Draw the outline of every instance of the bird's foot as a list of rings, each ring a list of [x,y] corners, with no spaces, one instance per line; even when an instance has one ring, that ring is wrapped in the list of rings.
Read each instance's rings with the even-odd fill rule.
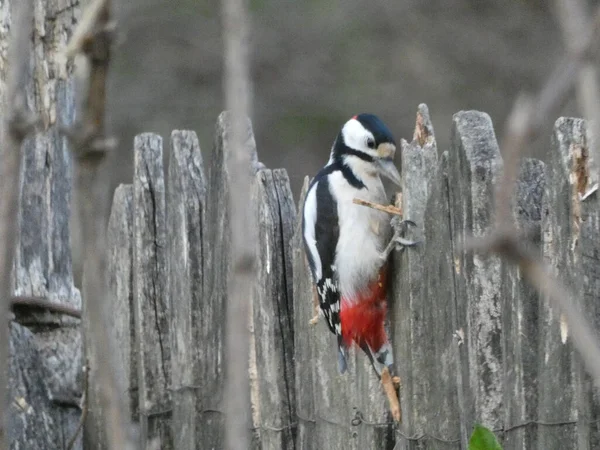
[[[320,316],[321,315],[317,313],[314,317],[309,320],[309,325],[313,326],[317,324],[319,320]]]
[[[404,248],[416,246],[420,241],[409,240],[403,237],[407,232],[410,227],[416,227],[417,225],[414,221],[407,219],[403,220],[396,216],[391,221],[392,229],[394,229],[394,233],[389,243],[380,256],[385,262],[393,250],[403,250]]]

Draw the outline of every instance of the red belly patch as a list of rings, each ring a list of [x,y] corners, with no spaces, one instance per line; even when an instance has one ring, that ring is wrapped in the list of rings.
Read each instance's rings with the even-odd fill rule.
[[[384,327],[384,322],[387,310],[386,293],[386,278],[385,267],[380,272],[377,280],[374,281],[366,292],[361,293],[359,297],[352,300],[351,302],[342,300],[342,306],[340,314],[343,342],[349,348],[354,342],[360,345],[360,343],[366,341],[374,352],[377,352],[387,340],[387,338]]]

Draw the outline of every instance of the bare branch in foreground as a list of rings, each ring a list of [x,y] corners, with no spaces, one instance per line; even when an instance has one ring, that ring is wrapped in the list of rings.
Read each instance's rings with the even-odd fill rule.
[[[587,122],[586,132],[587,136],[587,142],[591,158],[588,163],[594,184],[600,179],[600,149],[598,145],[598,139],[600,139],[600,87],[598,83],[598,71],[596,66],[589,58],[584,60],[576,75],[576,89],[577,99],[583,115]],[[568,50],[572,54],[578,54],[586,44],[586,31],[591,27],[587,2],[582,0],[557,0],[556,16],[563,34],[563,39]]]
[[[82,311],[69,305],[49,301],[46,298],[30,296],[15,296],[10,298],[10,303],[13,311],[18,309],[41,310],[59,314],[63,314],[75,318],[81,319],[82,315]]]
[[[581,29],[572,34],[573,23],[566,17],[563,27],[572,40],[566,60],[559,63],[534,101],[521,96],[516,101],[507,123],[506,133],[502,143],[504,162],[504,173],[496,191],[496,228],[487,237],[468,241],[465,246],[470,250],[486,253],[494,253],[520,265],[528,281],[552,302],[564,315],[572,335],[575,346],[596,383],[600,386],[600,347],[595,337],[593,328],[577,308],[578,299],[551,276],[547,268],[528,248],[517,231],[512,218],[510,201],[517,176],[521,157],[526,153],[527,145],[539,132],[543,124],[550,120],[552,112],[565,102],[574,82],[579,79],[577,75],[585,64],[585,59],[600,36],[600,7],[598,7],[591,22],[586,26],[575,20]],[[565,7],[571,8],[578,0],[564,0]],[[599,97],[594,86],[592,100]],[[596,118],[595,111],[590,115]]]
[[[20,0],[17,4],[16,18],[11,28],[13,30],[9,48],[5,118],[2,131],[3,137],[0,165],[0,336],[0,416],[0,449],[8,448],[6,438],[8,423],[8,397],[7,393],[9,358],[8,314],[11,291],[11,277],[18,232],[18,212],[21,147],[26,136],[31,130],[35,122],[27,108],[25,83],[28,78],[29,62],[31,47],[30,39],[33,22],[33,2],[29,0]]]
[[[101,177],[100,167],[109,149],[105,135],[105,106],[107,75],[110,61],[113,30],[110,21],[111,13],[110,0],[95,0],[84,14],[84,19],[74,34],[75,41],[70,46],[70,52],[86,62],[84,66],[85,72],[76,73],[76,80],[80,85],[79,93],[85,95],[78,103],[81,109],[79,113],[80,121],[68,132],[76,161],[76,179],[75,198],[78,203],[84,248],[85,272],[83,291],[85,309],[84,311],[86,332],[90,334],[91,350],[90,364],[94,367],[96,375],[93,388],[98,388],[100,404],[106,421],[106,432],[109,448],[116,450],[135,448],[130,440],[131,422],[123,397],[120,392],[113,367],[111,344],[107,329],[107,309],[106,246],[106,227],[108,211],[109,182]]]
[[[226,427],[227,431],[225,443],[228,450],[244,450],[248,447],[249,403],[248,380],[248,352],[249,332],[248,328],[249,312],[248,303],[255,278],[255,258],[254,241],[256,233],[253,214],[250,210],[250,178],[251,156],[245,144],[247,133],[247,117],[250,110],[250,92],[247,38],[247,25],[246,2],[242,0],[223,0],[223,27],[225,50],[225,93],[227,108],[231,114],[232,148],[230,159],[227,163],[231,182],[230,197],[230,218],[232,237],[232,268],[228,285],[226,353],[226,380],[225,391]]]

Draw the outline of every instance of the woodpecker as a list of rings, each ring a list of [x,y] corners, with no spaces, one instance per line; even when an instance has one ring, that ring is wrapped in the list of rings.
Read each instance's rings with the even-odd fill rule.
[[[387,256],[396,245],[410,246],[416,244],[400,237],[401,227],[396,228],[393,236],[388,213],[354,204],[352,199],[357,198],[381,204],[388,204],[387,198],[380,175],[384,176],[397,185],[401,185],[401,178],[393,161],[396,145],[390,129],[374,114],[358,114],[344,124],[332,146],[329,160],[310,183],[304,204],[302,227],[304,247],[319,300],[319,308],[327,323],[329,330],[337,336],[339,372],[344,373],[347,369],[347,351],[354,342],[366,353],[378,377],[385,366],[392,372],[393,352],[384,325],[387,310],[386,283]]]

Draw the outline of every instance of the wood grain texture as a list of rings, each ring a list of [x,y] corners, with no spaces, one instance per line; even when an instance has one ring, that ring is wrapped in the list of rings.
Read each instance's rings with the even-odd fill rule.
[[[290,265],[291,261],[289,245],[295,220],[295,207],[291,201],[292,196],[286,171],[262,169],[257,173],[253,182],[252,197],[258,223],[258,239],[255,246],[258,264],[258,274],[252,298],[252,326],[255,360],[254,395],[252,399],[253,423],[262,449],[294,449],[296,432],[295,393],[293,374],[294,343],[293,338],[293,312]]]
[[[316,426],[314,388],[316,382],[312,359],[314,352],[312,336],[314,327],[308,323],[315,313],[312,298],[312,281],[302,242],[302,212],[306,193],[309,183],[309,178],[305,177],[298,205],[298,211],[294,234],[291,244],[293,268],[293,283],[294,355],[294,383],[296,395],[296,411],[298,424],[297,431],[296,447],[300,449],[315,450],[319,448],[315,432]],[[326,332],[322,327],[318,326],[320,332]]]
[[[72,179],[72,165],[66,139],[59,135],[58,123],[71,123],[74,112],[72,73],[56,59],[56,49],[64,46],[75,23],[79,8],[76,3],[60,0],[40,1],[34,2],[35,15],[32,37],[33,48],[29,68],[31,78],[26,81],[27,104],[42,121],[37,133],[26,139],[22,148],[19,212],[19,237],[13,237],[16,241],[13,285],[14,295],[39,296],[57,303],[66,304],[82,309],[81,295],[74,285],[72,272],[70,216]],[[77,426],[80,414],[77,404],[81,394],[80,386],[82,346],[79,320],[51,313],[33,313],[20,319],[25,328],[12,324],[11,349],[17,351],[13,356],[10,373],[11,399],[18,395],[35,408],[31,414],[12,415],[8,432],[11,448],[48,448],[49,437],[65,444]],[[4,30],[10,29],[18,1],[9,1],[2,8],[14,14],[1,14],[0,27]],[[2,105],[6,100],[6,67],[0,67],[0,88]],[[62,401],[61,406],[47,405],[51,400]],[[81,449],[81,438],[73,448]]]
[[[503,354],[501,328],[501,284],[502,264],[499,258],[470,253],[459,247],[464,238],[471,236],[481,237],[493,223],[493,203],[494,185],[497,181],[502,164],[491,120],[487,114],[475,111],[462,111],[453,116],[452,147],[449,158],[450,215],[452,237],[458,245],[454,245],[453,258],[455,268],[456,327],[464,336],[464,342],[459,348],[459,380],[458,393],[462,427],[462,445],[466,446],[472,425],[476,421],[492,429],[502,428],[502,374]]]
[[[165,190],[162,156],[162,137],[153,134],[145,133],[135,137],[134,150],[135,171],[134,176],[134,257],[133,268],[134,314],[138,348],[138,379],[140,423],[143,447],[156,439],[161,449],[172,449],[172,439],[170,423],[172,409],[171,394],[171,356],[169,326],[169,318],[171,303],[168,294],[167,234],[166,223]]]
[[[198,414],[197,408],[202,406],[203,398],[210,393],[211,386],[206,384],[204,376],[210,369],[209,362],[203,359],[203,346],[209,339],[206,333],[213,326],[208,321],[204,310],[208,307],[204,287],[204,280],[206,271],[203,248],[208,245],[205,238],[206,216],[206,182],[204,174],[203,161],[197,136],[193,131],[172,131],[168,181],[167,225],[170,232],[168,237],[169,279],[169,296],[171,303],[172,384],[173,411],[172,424],[174,448],[184,450],[201,449],[207,425],[205,414]]]
[[[540,297],[536,290],[524,280],[523,275],[519,267],[515,265],[506,265],[503,270],[502,305],[502,329],[504,350],[504,407],[503,418],[505,429],[517,425],[537,420],[539,328],[538,315],[540,304]],[[518,230],[531,236],[531,243],[537,251],[541,251],[541,232],[542,204],[546,182],[545,176],[546,166],[541,161],[527,158],[522,161],[513,204],[513,214]],[[504,434],[503,449],[536,449],[537,425],[532,424],[526,427],[518,428]]]
[[[579,119],[561,118],[555,124],[552,149],[548,166],[548,179],[545,192],[544,215],[542,224],[544,257],[556,275],[566,283],[577,296],[573,299],[593,322],[598,330],[598,259],[599,249],[597,236],[599,215],[597,193],[582,202],[580,196],[589,186],[589,149],[586,141],[585,122]],[[544,301],[540,305],[540,350],[539,397],[538,414],[541,420],[551,422],[572,422],[552,427],[538,427],[538,448],[546,448],[551,445],[558,445],[562,448],[592,448],[598,441],[597,425],[589,423],[598,417],[598,398],[570,337],[570,331],[559,314]]]
[[[139,420],[137,365],[137,347],[134,319],[133,280],[133,185],[119,185],[115,190],[107,232],[108,254],[108,266],[107,270],[108,286],[110,294],[108,297],[112,338],[115,345],[117,377],[126,394],[129,398],[128,412],[130,412],[134,420]]]
[[[396,365],[402,381],[401,397],[404,419],[400,427],[402,434],[398,434],[399,448],[459,448],[457,442],[450,443],[433,440],[432,436],[451,441],[459,437],[459,417],[454,412],[457,404],[454,330],[452,320],[454,309],[452,242],[448,220],[449,215],[448,194],[448,154],[444,153],[439,162],[435,136],[426,105],[419,105],[416,126],[413,142],[402,141],[402,193],[404,218],[415,221],[417,226],[408,237],[423,241],[418,245],[393,256],[393,302],[392,317]],[[404,437],[424,436],[417,440],[409,440]]]

